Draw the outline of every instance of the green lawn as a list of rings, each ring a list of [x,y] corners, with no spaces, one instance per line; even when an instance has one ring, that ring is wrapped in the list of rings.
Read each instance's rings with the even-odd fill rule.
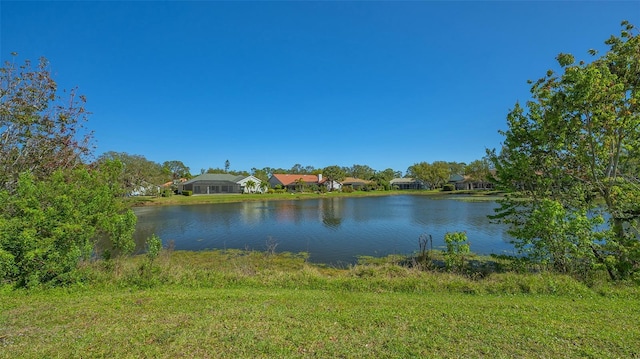
[[[282,200],[310,199],[325,198],[350,197],[360,197],[402,195],[449,196],[456,198],[470,200],[494,200],[498,198],[499,193],[494,191],[462,191],[444,192],[440,190],[395,190],[393,191],[355,191],[350,193],[342,192],[316,193],[312,192],[290,193],[250,194],[223,194],[186,196],[180,195],[173,195],[169,197],[159,197],[141,196],[128,198],[128,201],[135,206],[162,205],[203,204],[208,203],[223,203],[253,201]]]
[[[343,269],[321,267],[308,264],[302,255],[231,251],[217,251],[192,253],[165,251],[150,268],[144,256],[113,262],[95,262],[82,267],[89,285],[31,291],[3,289],[0,295],[0,358],[177,358],[262,358],[287,357],[399,358],[422,357],[447,358],[470,357],[507,358],[640,358],[640,290],[635,286],[612,285],[605,282],[589,287],[568,277],[545,274],[498,273],[474,279],[443,272],[425,272],[399,266],[391,262],[355,266]]]

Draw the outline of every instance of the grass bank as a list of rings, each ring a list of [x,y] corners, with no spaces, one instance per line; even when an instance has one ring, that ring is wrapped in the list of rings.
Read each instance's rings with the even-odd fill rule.
[[[126,199],[134,206],[175,205],[227,203],[278,200],[297,200],[327,198],[360,197],[403,195],[444,196],[465,200],[494,200],[500,197],[500,193],[495,191],[460,191],[444,192],[440,190],[395,190],[391,191],[370,191],[338,192],[319,193],[311,192],[283,193],[255,194],[225,194],[184,196],[180,195],[174,195],[167,197],[162,197],[140,196]]]
[[[0,358],[91,357],[171,358],[182,357],[222,358],[325,357],[359,358],[456,357],[594,357],[639,357],[640,288],[599,282],[588,287],[572,278],[544,273],[532,274],[498,273],[475,279],[439,271],[427,272],[401,266],[392,259],[340,269],[309,265],[304,254],[276,254],[241,251],[182,252],[166,250],[152,263],[144,256],[106,262],[100,261],[85,264],[81,272],[88,284],[66,288],[29,291],[3,289],[0,293]]]

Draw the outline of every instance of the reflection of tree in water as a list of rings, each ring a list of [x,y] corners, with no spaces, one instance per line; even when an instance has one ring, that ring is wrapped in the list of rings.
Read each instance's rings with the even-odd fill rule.
[[[324,215],[323,216],[323,224],[327,226],[328,227],[334,228],[338,228],[341,224],[342,220],[341,218],[334,218],[336,217],[331,218]]]
[[[323,199],[319,204],[322,217],[322,221],[325,226],[332,228],[337,228],[341,226],[342,220],[342,200],[339,198],[332,198],[328,199]]]

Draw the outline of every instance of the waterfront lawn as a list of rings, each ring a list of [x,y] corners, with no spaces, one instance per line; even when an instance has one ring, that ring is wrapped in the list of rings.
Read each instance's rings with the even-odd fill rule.
[[[440,190],[393,190],[391,191],[367,191],[339,192],[316,193],[312,192],[280,193],[256,194],[222,194],[185,196],[181,195],[174,195],[167,197],[162,197],[142,196],[130,197],[126,200],[133,206],[166,205],[175,205],[242,202],[280,200],[291,200],[346,197],[359,197],[382,196],[398,195],[453,196],[460,199],[493,200],[498,199],[501,193],[494,191],[460,191],[444,192]]]
[[[91,357],[170,358],[185,357],[213,358],[332,357],[354,358],[461,357],[525,357],[636,358],[640,356],[640,334],[636,325],[640,320],[639,291],[637,287],[603,283],[589,287],[568,277],[542,273],[536,274],[501,273],[475,279],[442,272],[425,272],[382,261],[377,264],[358,265],[343,269],[314,266],[306,262],[304,254],[274,254],[242,251],[178,252],[165,251],[154,263],[142,256],[121,260],[86,264],[82,272],[88,281],[84,286],[26,291],[5,289],[0,292],[0,358]]]

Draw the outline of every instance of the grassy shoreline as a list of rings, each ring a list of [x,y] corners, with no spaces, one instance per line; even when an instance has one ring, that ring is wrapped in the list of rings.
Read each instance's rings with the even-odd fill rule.
[[[157,197],[147,196],[131,197],[126,200],[134,207],[166,205],[210,204],[223,203],[248,202],[261,201],[284,200],[298,200],[328,198],[365,197],[402,195],[412,195],[442,197],[453,198],[464,200],[495,200],[501,197],[501,192],[491,191],[456,191],[446,192],[439,190],[396,190],[392,191],[355,191],[350,193],[342,192],[317,193],[311,192],[289,193],[251,194],[224,194],[184,196],[180,195],[173,195],[169,197]]]
[[[180,251],[165,248],[154,261],[144,255],[81,263],[76,284],[57,288],[16,289],[0,284],[0,358],[193,358],[328,358],[487,357],[496,358],[640,358],[640,333],[636,330],[640,317],[640,285],[607,282],[606,275],[583,282],[568,276],[545,272],[529,273],[495,271],[455,274],[436,267],[427,270],[406,265],[408,259],[395,256],[380,258],[364,258],[357,264],[343,268],[311,264],[306,253],[280,253],[236,250]],[[207,195],[203,203],[195,195],[183,202],[157,201],[145,205],[224,203],[234,199]],[[317,198],[321,196],[273,196],[283,200]],[[440,193],[410,193],[403,191],[397,194],[443,195]],[[260,201],[276,199],[268,195],[257,195]],[[245,195],[235,195],[245,201]]]
[[[569,277],[546,273],[530,274],[506,273],[474,278],[443,272],[427,272],[400,266],[390,261],[341,269],[321,267],[307,263],[303,254],[280,253],[276,254],[230,250],[205,252],[164,251],[152,265],[144,255],[109,262],[99,261],[86,264],[82,271],[88,280],[87,285],[53,289],[0,291],[0,358],[20,357],[25,358],[57,357],[72,358],[100,357],[173,358],[180,357],[239,358],[374,357],[395,358],[418,357],[488,357],[497,358],[520,357],[639,357],[640,334],[636,327],[640,319],[640,290],[636,287],[602,283],[589,287]]]

